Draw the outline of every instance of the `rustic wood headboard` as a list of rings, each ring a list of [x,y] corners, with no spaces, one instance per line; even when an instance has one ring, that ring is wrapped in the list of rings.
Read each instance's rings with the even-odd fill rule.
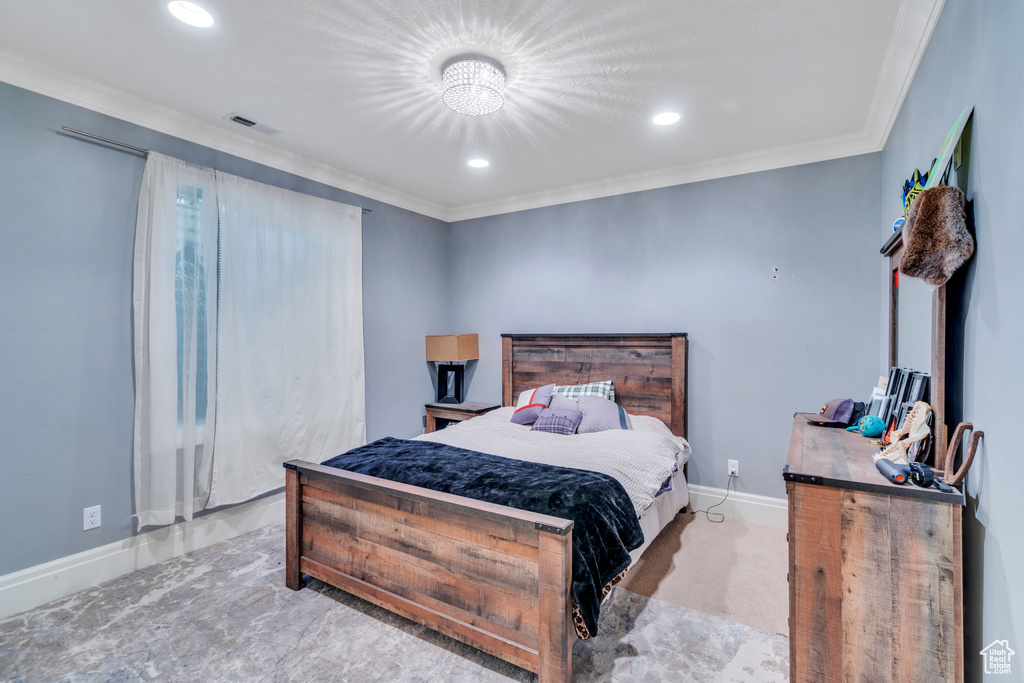
[[[513,405],[520,392],[547,384],[570,385],[613,379],[617,402],[630,413],[657,417],[667,424],[675,435],[687,437],[686,387],[687,337],[685,333],[658,334],[502,335],[503,363],[502,367],[503,405]]]

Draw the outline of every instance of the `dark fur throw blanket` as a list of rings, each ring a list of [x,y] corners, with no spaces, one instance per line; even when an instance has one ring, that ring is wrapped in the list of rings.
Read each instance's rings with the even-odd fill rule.
[[[971,257],[974,251],[974,239],[966,227],[964,194],[958,187],[941,185],[925,190],[914,200],[903,228],[904,248],[898,270],[908,276],[920,278],[932,286],[944,285],[955,271]]]
[[[553,516],[573,521],[571,590],[577,634],[584,639],[596,633],[600,601],[630,565],[630,551],[642,545],[644,537],[631,500],[622,485],[613,477],[592,471],[559,467],[490,455],[433,442],[396,439],[389,436],[325,461],[324,465],[429,489]]]

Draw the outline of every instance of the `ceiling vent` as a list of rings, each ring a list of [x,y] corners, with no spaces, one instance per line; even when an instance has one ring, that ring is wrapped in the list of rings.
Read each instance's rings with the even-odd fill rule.
[[[281,131],[272,127],[259,123],[252,119],[236,112],[232,112],[223,118],[234,123],[265,134],[271,136],[281,133]]]

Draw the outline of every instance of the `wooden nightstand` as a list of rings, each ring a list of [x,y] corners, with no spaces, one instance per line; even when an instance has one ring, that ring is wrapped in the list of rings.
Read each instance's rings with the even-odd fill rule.
[[[426,433],[430,433],[442,428],[453,422],[464,421],[501,407],[497,404],[493,404],[469,402],[464,402],[459,404],[443,403],[426,403]]]

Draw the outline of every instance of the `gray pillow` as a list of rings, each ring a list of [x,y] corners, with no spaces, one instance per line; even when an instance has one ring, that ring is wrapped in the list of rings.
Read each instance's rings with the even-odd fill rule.
[[[591,433],[614,429],[632,429],[632,423],[626,411],[619,405],[605,398],[594,396],[580,396],[578,403],[579,409],[583,415],[576,433]]]
[[[576,400],[565,397],[555,392],[551,397],[550,403],[548,407],[553,410],[563,410],[580,411],[580,407]]]

